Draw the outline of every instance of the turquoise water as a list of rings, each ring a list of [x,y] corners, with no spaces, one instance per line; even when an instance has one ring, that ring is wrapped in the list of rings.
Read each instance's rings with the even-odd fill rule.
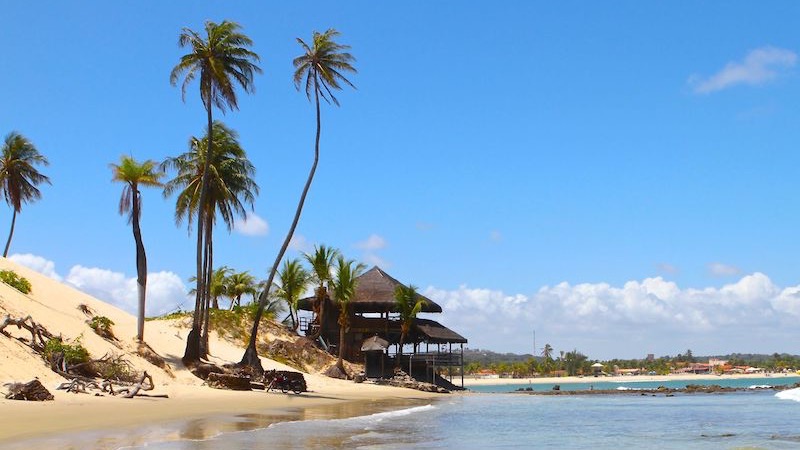
[[[344,419],[280,422],[263,429],[224,434],[208,440],[175,442],[147,445],[147,449],[169,450],[228,449],[454,449],[485,449],[494,448],[517,449],[539,448],[590,449],[635,448],[686,449],[737,449],[748,448],[781,449],[800,448],[800,388],[776,394],[772,391],[750,391],[722,394],[679,394],[672,397],[657,395],[545,396],[519,394],[483,394],[453,395],[426,405]]]
[[[509,384],[477,386],[467,386],[471,391],[487,393],[505,393],[517,390],[530,388],[535,391],[547,391],[552,390],[554,384],[558,384],[561,390],[587,390],[591,389],[604,390],[614,390],[622,387],[652,389],[662,386],[669,388],[684,388],[689,384],[707,385],[714,384],[726,387],[744,388],[755,385],[793,385],[800,382],[800,376],[773,376],[760,378],[741,378],[735,379],[719,377],[715,377],[703,380],[678,380],[645,382],[639,381],[634,377],[600,378],[586,378],[584,382],[576,383],[561,383],[541,384],[531,383],[521,380],[509,380]]]

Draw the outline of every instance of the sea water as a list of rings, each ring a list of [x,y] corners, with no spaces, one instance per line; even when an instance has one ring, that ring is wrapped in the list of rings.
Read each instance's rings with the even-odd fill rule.
[[[800,388],[779,392],[755,390],[720,394],[641,395],[637,394],[569,396],[546,396],[523,394],[456,394],[424,405],[340,419],[279,422],[262,429],[223,434],[207,440],[153,443],[144,448],[161,450],[190,449],[408,449],[487,449],[494,448],[517,449],[540,448],[591,449],[633,448],[688,449],[800,449]]]

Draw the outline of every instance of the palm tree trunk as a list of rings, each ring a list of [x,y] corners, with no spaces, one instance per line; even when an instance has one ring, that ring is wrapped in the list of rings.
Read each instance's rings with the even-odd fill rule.
[[[184,364],[191,364],[200,360],[201,353],[200,349],[202,316],[203,307],[208,297],[208,289],[203,270],[203,251],[204,205],[206,201],[213,144],[212,127],[213,123],[212,112],[211,96],[209,95],[205,105],[207,112],[207,146],[200,193],[197,224],[198,228],[196,264],[196,300],[192,328],[187,338],[187,343],[183,360]]]
[[[207,222],[205,228],[205,251],[204,266],[206,285],[210,290],[213,268],[213,247],[212,234],[213,230],[212,217],[212,213],[207,212],[205,216]],[[206,297],[203,320],[203,329],[201,347],[201,356],[207,359],[209,352],[209,330],[211,298],[210,292],[206,292]]]
[[[401,331],[401,336],[399,341],[398,350],[398,357],[396,363],[396,367],[400,368],[402,364],[403,348],[406,335],[406,332]],[[410,372],[409,375],[411,375]]]
[[[4,250],[3,257],[7,257],[7,256],[12,238],[15,226],[15,222],[17,211],[15,207],[13,210],[11,228],[10,226],[10,231],[6,245]]]
[[[339,345],[338,352],[338,356],[336,365],[342,373],[345,373],[343,362],[343,357],[345,349],[345,336],[347,327],[340,324]],[[343,318],[347,318],[348,311],[347,310],[348,304],[340,304],[341,309],[340,313],[342,316],[339,321],[346,324],[345,320],[341,320]]]
[[[275,261],[272,266],[265,288],[259,296],[259,303],[254,320],[248,345],[242,359],[239,364],[249,366],[259,371],[264,371],[257,353],[256,342],[259,324],[269,296],[269,292],[280,263],[292,238],[300,217],[306,197],[312,182],[319,160],[319,146],[321,130],[321,121],[320,114],[319,91],[317,86],[315,92],[316,116],[316,131],[314,160],[298,204],[293,221],[281,247]]]
[[[146,254],[142,239],[139,219],[140,213],[140,196],[137,186],[130,186],[134,193],[132,209],[132,225],[136,248],[137,283],[138,293],[137,339],[138,342],[143,342],[146,297],[147,267]]]

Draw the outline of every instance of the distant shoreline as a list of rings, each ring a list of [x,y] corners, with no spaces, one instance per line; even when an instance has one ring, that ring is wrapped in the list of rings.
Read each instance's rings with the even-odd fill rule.
[[[656,375],[643,375],[602,377],[586,376],[582,377],[574,376],[563,377],[511,378],[476,378],[464,377],[464,387],[477,386],[510,385],[531,384],[559,384],[605,382],[656,382],[679,381],[748,379],[772,378],[779,380],[783,378],[796,377],[800,376],[794,373],[780,374],[736,374],[728,375],[694,374]],[[454,378],[455,382],[461,379]]]

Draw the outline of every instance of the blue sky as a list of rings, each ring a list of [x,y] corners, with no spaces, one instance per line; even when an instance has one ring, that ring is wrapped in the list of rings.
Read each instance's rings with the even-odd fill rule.
[[[800,6],[787,1],[757,7],[747,2],[617,2],[613,6],[578,2],[408,2],[390,5],[356,1],[343,3],[96,2],[7,5],[4,9],[4,70],[0,71],[0,135],[15,129],[30,138],[51,163],[42,200],[22,209],[11,250],[16,259],[51,273],[98,296],[133,309],[131,279],[135,274],[133,241],[128,224],[115,212],[122,186],[111,183],[110,164],[124,154],[159,160],[186,151],[189,136],[202,134],[206,117],[194,85],[182,103],[179,89],[169,85],[169,72],[183,52],[176,43],[181,27],[200,29],[205,19],[239,21],[263,60],[254,95],[240,95],[240,110],[216,115],[236,130],[256,169],[261,192],[249,225],[255,235],[217,230],[216,262],[265,275],[285,234],[313,155],[313,106],[291,85],[291,60],[301,52],[294,37],[309,38],[312,31],[336,27],[357,58],[356,89],[340,93],[341,108],[324,107],[321,163],[299,227],[294,253],[319,242],[338,247],[349,257],[380,265],[399,280],[415,284],[446,307],[442,320],[469,338],[471,347],[530,353],[532,329],[537,329],[537,346],[547,341],[557,349],[578,349],[596,358],[652,354],[798,351],[794,343],[800,309],[798,182],[798,35],[794,21]],[[146,190],[142,225],[151,276],[151,313],[175,308],[193,270],[193,237],[173,222],[174,199],[163,200],[158,190]],[[11,213],[0,209],[0,233],[6,233]]]

